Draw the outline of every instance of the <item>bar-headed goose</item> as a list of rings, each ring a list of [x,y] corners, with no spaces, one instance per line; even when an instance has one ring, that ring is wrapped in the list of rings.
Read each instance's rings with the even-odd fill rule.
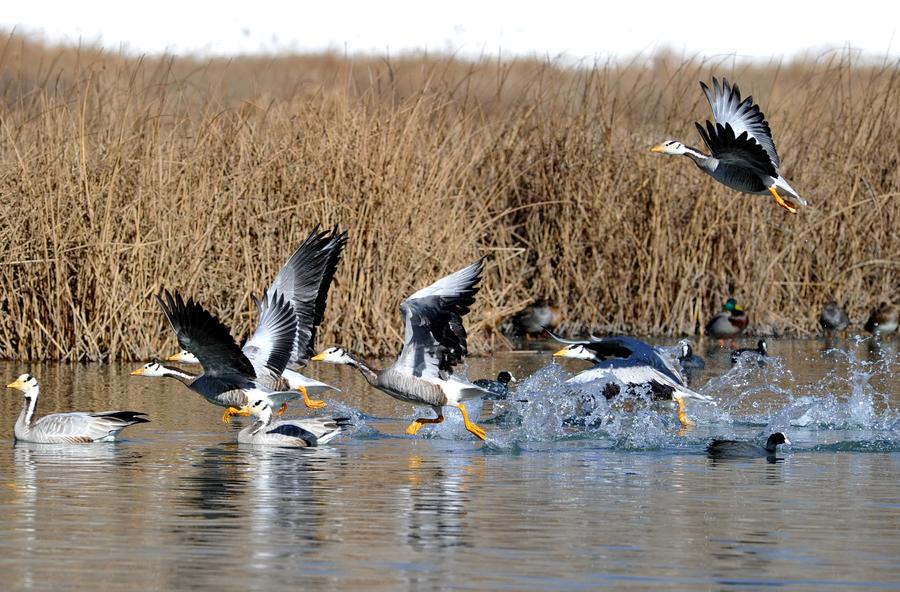
[[[552,334],[553,338],[567,345],[554,353],[554,356],[586,360],[595,363],[592,367],[567,380],[574,385],[611,378],[625,384],[628,389],[647,387],[653,399],[676,402],[678,409],[678,419],[684,428],[692,424],[685,414],[684,399],[692,399],[714,404],[713,399],[689,389],[682,374],[675,364],[654,347],[637,339],[625,336],[598,338],[592,337],[588,340],[567,340]],[[620,395],[617,383],[610,382],[604,389],[604,394],[608,399]]]
[[[294,310],[279,293],[265,298],[261,304],[260,324],[247,343],[258,350],[255,365],[238,346],[227,329],[219,320],[191,298],[186,301],[179,295],[164,290],[157,298],[159,304],[176,334],[180,347],[195,354],[204,370],[201,375],[193,375],[153,362],[133,371],[132,375],[157,377],[164,376],[177,379],[213,404],[227,408],[222,418],[225,423],[245,405],[259,399],[282,406],[281,413],[286,407],[286,402],[299,396],[297,391],[277,391],[265,386],[281,374],[290,357],[295,338],[296,324]]]
[[[39,392],[39,385],[37,379],[29,374],[22,374],[12,383],[8,384],[7,388],[21,391],[23,395],[24,405],[14,427],[15,438],[19,441],[46,444],[69,444],[113,441],[124,428],[132,425],[149,421],[145,413],[132,411],[82,412],[75,412],[51,414],[35,420],[35,414]]]
[[[483,259],[443,278],[413,294],[399,306],[405,322],[404,344],[396,363],[381,372],[374,371],[340,347],[332,347],[315,356],[312,360],[349,365],[359,370],[370,385],[401,401],[433,408],[436,418],[418,418],[405,429],[408,434],[415,435],[423,425],[443,422],[443,406],[457,407],[461,413],[466,429],[481,440],[485,440],[485,431],[470,421],[464,403],[483,396],[489,392],[451,373],[467,352],[466,333],[462,319],[474,302],[483,268]]]
[[[272,376],[267,372],[258,372],[259,383],[270,389],[278,391],[294,389],[302,393],[305,405],[310,408],[321,408],[325,406],[324,401],[311,399],[309,395],[337,388],[305,376],[299,372],[315,352],[315,336],[324,316],[328,292],[334,277],[341,254],[347,242],[347,232],[338,232],[337,226],[330,231],[321,231],[317,225],[284,265],[264,294],[264,302],[279,293],[293,306],[297,325],[295,341],[285,368],[279,376]],[[242,347],[244,353],[258,371],[266,364],[261,351],[251,338]],[[167,360],[190,364],[199,364],[198,358],[187,349],[168,357]],[[264,311],[257,301],[261,324]]]
[[[313,447],[326,443],[341,433],[341,428],[349,424],[346,418],[323,417],[315,418],[291,418],[273,419],[273,409],[270,403],[260,399],[242,407],[236,414],[244,416],[252,416],[257,419],[238,433],[238,443],[286,447]]]
[[[683,155],[689,157],[702,170],[724,185],[741,192],[756,194],[771,193],[779,205],[792,213],[797,214],[797,203],[806,207],[807,203],[779,173],[780,160],[776,150],[769,125],[758,105],[754,104],[751,95],[742,100],[738,85],[731,86],[724,78],[721,87],[717,79],[713,78],[713,90],[701,81],[702,89],[711,106],[715,123],[706,121],[706,129],[698,123],[694,123],[711,154],[710,156],[674,140],[668,140],[653,147],[652,151],[670,155]],[[779,190],[791,198],[786,200],[779,194]]]

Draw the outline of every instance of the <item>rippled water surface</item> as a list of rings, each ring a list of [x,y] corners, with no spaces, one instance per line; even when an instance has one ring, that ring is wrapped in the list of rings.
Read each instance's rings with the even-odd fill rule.
[[[716,399],[718,406],[689,406],[698,426],[680,435],[673,411],[632,401],[610,407],[587,391],[567,390],[560,382],[585,367],[577,361],[553,363],[547,351],[470,360],[468,374],[477,379],[509,368],[519,379],[513,401],[483,404],[479,421],[489,433],[486,445],[471,438],[452,409],[443,425],[423,428],[417,438],[402,433],[416,412],[371,389],[349,368],[315,365],[308,374],[342,387],[325,411],[353,418],[353,431],[324,448],[307,450],[262,449],[235,444],[237,425],[223,427],[220,411],[175,382],[129,376],[127,366],[29,366],[12,362],[0,363],[6,382],[29,370],[42,380],[39,414],[53,411],[127,409],[149,412],[153,423],[128,428],[121,443],[69,447],[12,444],[12,425],[22,403],[19,393],[7,390],[2,399],[0,463],[0,564],[4,589],[436,589],[544,590],[555,589],[896,589],[900,586],[900,388],[896,345],[844,342],[845,350],[824,351],[821,341],[773,341],[769,350],[777,357],[763,368],[751,363],[731,370],[726,354],[713,354],[695,387]],[[780,460],[712,461],[704,455],[704,445],[713,435],[757,439],[774,430],[786,431],[793,443],[779,454]]]

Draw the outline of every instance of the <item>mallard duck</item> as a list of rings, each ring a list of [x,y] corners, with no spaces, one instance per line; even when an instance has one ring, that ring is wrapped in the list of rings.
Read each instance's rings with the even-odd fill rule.
[[[567,382],[577,384],[612,378],[632,388],[639,387],[649,387],[653,399],[674,401],[678,408],[678,419],[684,428],[694,424],[686,417],[684,399],[692,399],[714,404],[713,400],[688,388],[682,374],[669,359],[653,346],[634,338],[624,336],[600,338],[593,337],[589,340],[569,340],[550,334],[558,341],[567,345],[553,354],[557,357],[580,359],[595,363],[592,367],[571,378]],[[604,396],[608,399],[620,395],[618,385],[610,383],[604,390]]]
[[[329,347],[311,360],[348,365],[357,369],[370,385],[401,401],[432,408],[437,417],[416,419],[406,429],[406,433],[415,436],[423,425],[442,423],[444,406],[458,407],[468,431],[483,441],[486,437],[484,430],[470,421],[464,402],[484,397],[488,391],[451,372],[455,366],[460,363],[467,352],[466,333],[462,319],[474,302],[483,268],[483,259],[465,268],[441,279],[411,295],[400,306],[405,325],[404,344],[397,361],[390,367],[380,372],[375,371],[340,347]]]
[[[516,382],[515,378],[509,371],[502,371],[498,373],[496,380],[486,379],[481,379],[475,380],[473,384],[488,391],[492,396],[487,398],[504,398],[508,395],[510,382]]]
[[[849,325],[849,317],[840,305],[834,300],[829,300],[824,306],[819,318],[819,324],[827,334],[838,331],[844,331]]]
[[[765,362],[765,358],[768,357],[767,343],[764,339],[760,339],[755,348],[742,348],[733,350],[730,357],[732,365],[736,365],[742,358],[749,359],[755,359],[759,365],[763,365]]]
[[[182,348],[195,354],[201,363],[203,374],[193,375],[153,362],[131,372],[134,376],[165,377],[175,378],[211,403],[227,408],[222,419],[226,424],[232,415],[237,414],[239,408],[260,399],[281,405],[280,413],[284,412],[287,402],[296,398],[299,394],[297,390],[274,391],[264,384],[281,375],[294,347],[296,323],[293,307],[279,294],[266,296],[261,304],[260,324],[247,343],[260,351],[255,365],[237,345],[228,330],[217,318],[191,299],[186,301],[179,295],[164,290],[156,299],[174,331]],[[259,376],[267,376],[266,381],[260,380]]]
[[[347,241],[347,232],[339,233],[336,227],[330,231],[320,231],[317,225],[303,243],[299,246],[279,272],[265,293],[266,298],[280,293],[293,307],[296,319],[296,340],[286,367],[279,376],[272,376],[264,370],[265,362],[261,357],[265,354],[252,338],[245,343],[242,350],[257,370],[257,379],[260,384],[274,391],[297,390],[302,394],[305,405],[310,408],[321,408],[325,406],[324,401],[310,399],[310,393],[316,394],[326,390],[340,390],[327,384],[304,376],[298,370],[306,365],[310,356],[314,354],[315,338],[318,327],[323,320],[328,291],[333,280],[342,251]],[[190,364],[199,364],[198,358],[186,349],[169,357],[166,360]],[[257,301],[261,319],[264,312]]]
[[[872,311],[864,327],[866,331],[876,335],[890,335],[897,332],[900,325],[900,318],[897,307],[891,303],[883,302],[877,308]]]
[[[706,129],[698,123],[695,124],[711,155],[704,154],[675,140],[668,140],[653,147],[652,151],[669,155],[684,155],[691,159],[702,170],[724,185],[741,192],[756,194],[771,193],[778,204],[793,214],[797,214],[797,203],[806,207],[807,203],[779,173],[780,160],[776,150],[769,125],[760,109],[749,96],[742,101],[738,85],[731,86],[724,78],[721,87],[717,79],[713,78],[713,90],[701,81],[701,87],[711,107],[715,123],[706,121]],[[790,199],[783,198],[778,191],[785,193]]]
[[[341,433],[342,428],[348,424],[348,418],[321,417],[315,418],[289,418],[273,419],[273,409],[270,403],[264,400],[256,400],[241,408],[236,414],[244,416],[253,416],[258,419],[238,432],[238,442],[244,444],[301,448],[318,446],[326,443]]]
[[[707,447],[707,453],[710,457],[719,459],[738,458],[773,457],[776,453],[777,446],[784,444],[788,445],[792,444],[783,432],[777,432],[770,435],[764,447],[748,442],[729,440],[717,439],[710,442]]]
[[[114,441],[120,432],[128,426],[149,422],[145,413],[132,411],[76,412],[50,414],[36,420],[34,416],[40,391],[37,379],[29,374],[22,374],[12,383],[8,384],[7,388],[21,391],[23,395],[24,405],[14,426],[14,438],[19,441],[44,444],[73,444]]]
[[[715,315],[707,325],[705,329],[706,334],[718,339],[721,347],[724,347],[724,338],[730,338],[733,349],[736,344],[734,338],[745,330],[749,323],[749,317],[746,311],[737,302],[734,298],[729,298],[726,302],[721,311]]]
[[[512,321],[513,327],[516,334],[531,337],[543,334],[545,329],[554,330],[558,326],[561,321],[561,314],[559,308],[550,304],[545,298],[536,298],[533,303],[527,306],[522,310],[514,315]]]

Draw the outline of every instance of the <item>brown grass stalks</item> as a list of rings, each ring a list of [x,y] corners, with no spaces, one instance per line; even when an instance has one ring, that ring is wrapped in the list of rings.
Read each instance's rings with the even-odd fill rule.
[[[729,294],[749,305],[755,331],[803,335],[814,331],[819,308],[831,294],[844,301],[857,324],[876,301],[897,298],[900,275],[900,74],[898,64],[858,65],[839,53],[800,63],[763,66],[682,61],[662,55],[649,65],[611,63],[578,69],[531,61],[473,63],[423,56],[389,60],[324,56],[212,60],[131,58],[90,49],[50,48],[10,35],[0,50],[0,358],[71,360],[142,359],[173,350],[176,344],[151,296],[162,287],[177,288],[207,304],[241,335],[256,319],[249,295],[260,292],[315,222],[349,229],[351,238],[331,298],[321,343],[340,343],[369,355],[397,352],[401,329],[397,307],[404,295],[485,253],[491,258],[482,293],[468,322],[474,349],[503,345],[490,339],[501,320],[539,294],[560,303],[567,332],[594,330],[694,335]],[[671,137],[698,145],[692,123],[710,116],[697,82],[713,75],[730,77],[761,102],[774,131],[786,176],[814,205],[792,217],[766,197],[738,195],[702,175],[690,162],[650,155],[650,144]]]

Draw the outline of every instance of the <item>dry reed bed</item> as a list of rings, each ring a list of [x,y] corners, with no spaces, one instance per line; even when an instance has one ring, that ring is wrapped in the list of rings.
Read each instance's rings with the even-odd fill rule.
[[[255,317],[249,294],[260,291],[314,223],[341,225],[351,237],[331,298],[321,343],[339,342],[368,355],[395,353],[401,336],[397,305],[405,294],[483,254],[490,257],[482,294],[468,322],[475,350],[503,346],[493,328],[533,296],[542,295],[561,304],[568,332],[593,330],[692,335],[730,293],[749,305],[756,331],[801,334],[814,331],[816,312],[830,293],[845,301],[857,323],[877,300],[896,299],[900,280],[900,71],[897,64],[855,65],[841,54],[779,67],[683,62],[662,55],[651,65],[606,64],[573,70],[533,61],[467,63],[444,58],[344,59],[332,55],[202,62],[186,59],[137,59],[85,49],[47,48],[11,35],[0,55],[0,358],[139,360],[175,349],[174,340],[151,296],[163,287],[176,288],[208,304],[240,335],[250,330]],[[698,145],[692,122],[709,116],[697,82],[714,74],[734,79],[764,105],[789,179],[814,205],[794,217],[767,198],[737,195],[706,178],[688,162],[648,154],[650,144],[671,136]]]

